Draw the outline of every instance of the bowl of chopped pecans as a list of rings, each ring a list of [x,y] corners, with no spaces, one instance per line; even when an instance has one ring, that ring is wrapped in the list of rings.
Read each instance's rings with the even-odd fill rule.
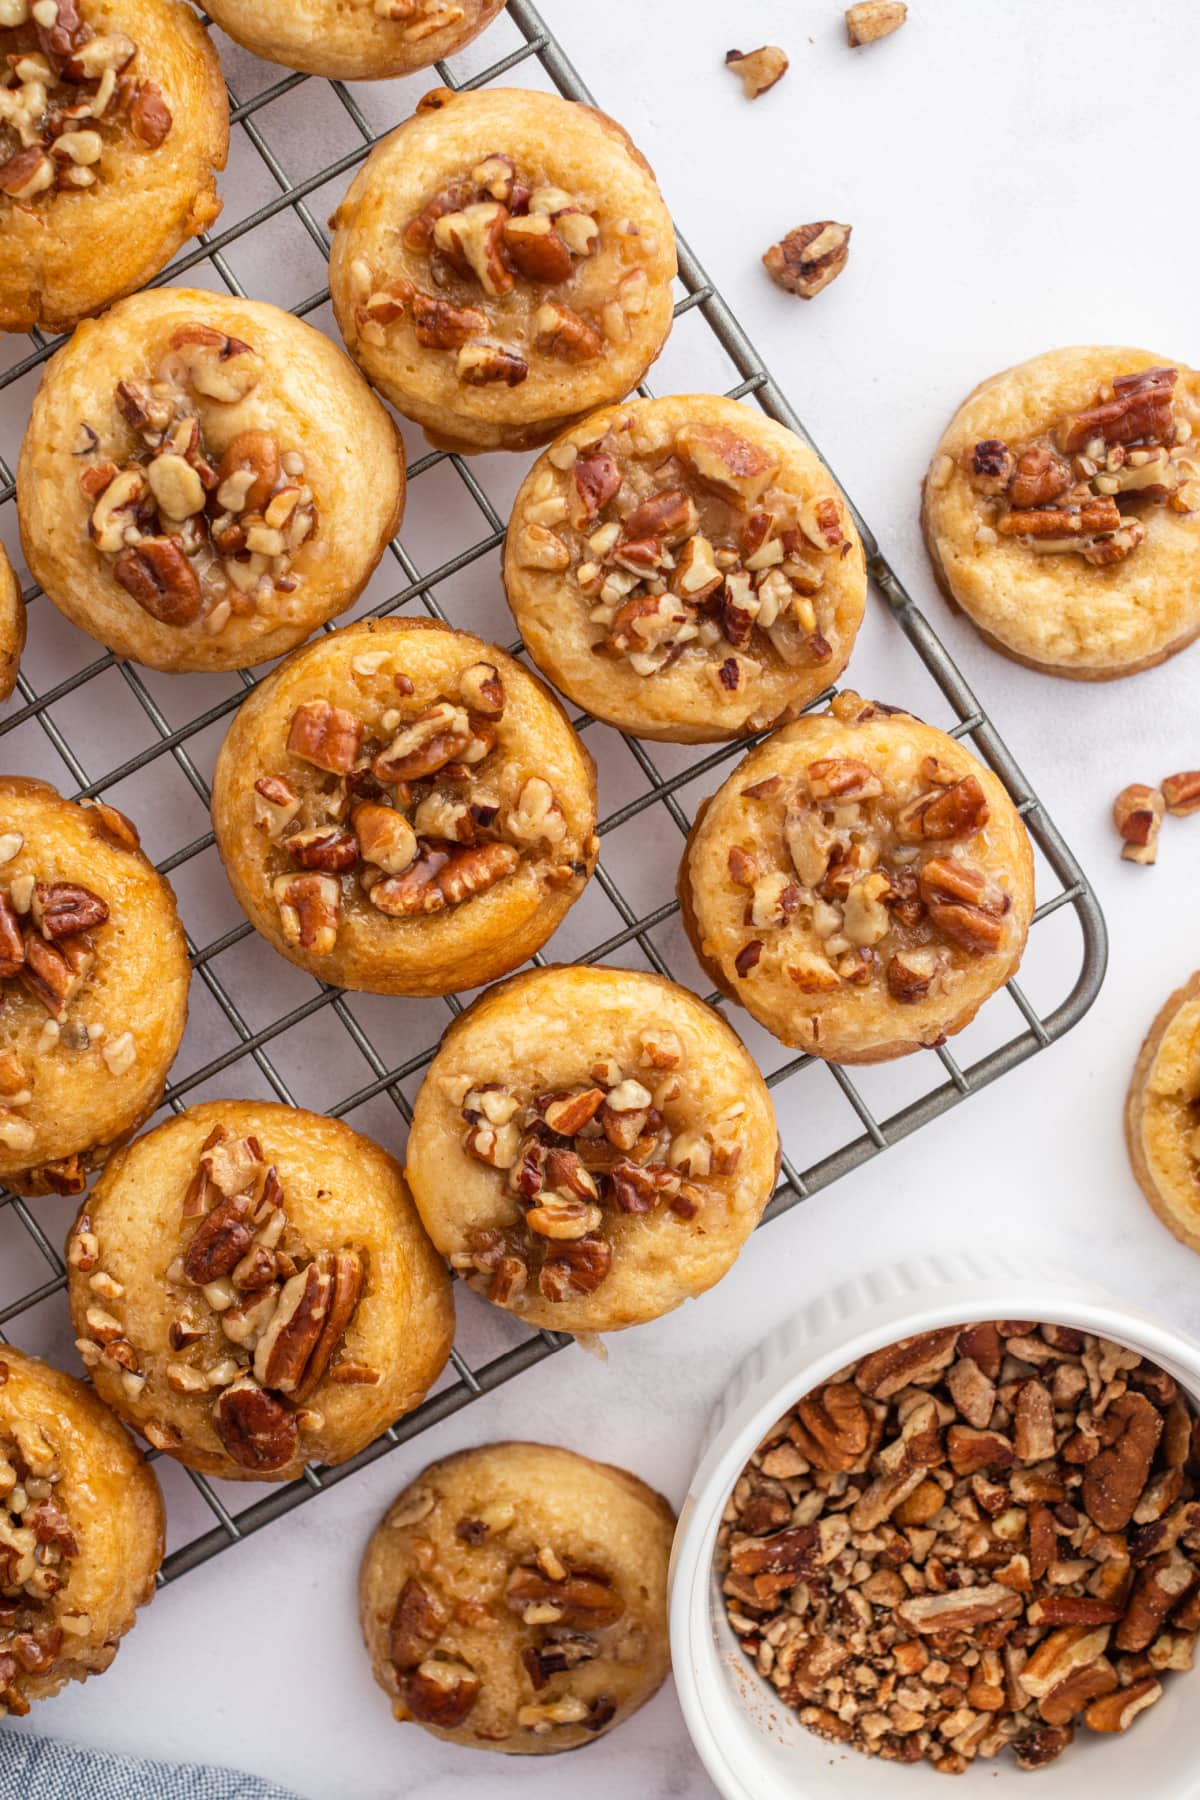
[[[671,1633],[674,1671],[688,1727],[709,1774],[726,1800],[932,1791],[935,1772],[1008,1783],[1038,1769],[1040,1792],[1117,1800],[1152,1767],[1154,1800],[1200,1795],[1200,1678],[1190,1672],[1200,1625],[1200,1344],[1074,1274],[1047,1269],[1033,1277],[1005,1258],[978,1255],[920,1258],[842,1286],[798,1314],[748,1357],[717,1407],[681,1517],[671,1564]]]

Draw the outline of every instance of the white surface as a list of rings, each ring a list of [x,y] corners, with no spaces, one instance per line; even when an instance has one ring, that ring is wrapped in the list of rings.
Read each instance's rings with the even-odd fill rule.
[[[545,0],[545,10],[595,90],[653,161],[676,215],[913,590],[944,635],[1098,885],[1114,941],[1109,982],[1088,1020],[1061,1045],[759,1235],[721,1288],[676,1316],[612,1340],[607,1366],[573,1349],[162,1594],[127,1642],[110,1674],[37,1710],[35,1729],[123,1750],[218,1760],[272,1774],[312,1800],[478,1799],[704,1798],[714,1793],[690,1749],[670,1686],[628,1726],[571,1761],[509,1761],[455,1751],[394,1723],[369,1679],[355,1624],[354,1579],[362,1542],[387,1502],[429,1455],[495,1436],[546,1437],[631,1466],[678,1501],[685,1491],[709,1408],[740,1356],[808,1295],[896,1256],[960,1243],[995,1244],[1029,1262],[1064,1256],[1167,1319],[1200,1329],[1197,1262],[1151,1218],[1125,1166],[1119,1108],[1137,1041],[1164,994],[1195,966],[1200,823],[1169,821],[1157,869],[1120,864],[1106,813],[1122,784],[1200,763],[1199,649],[1129,683],[1093,687],[1052,682],[1008,665],[947,616],[927,571],[916,525],[917,484],[940,428],[964,392],[993,369],[1058,343],[1126,340],[1196,363],[1197,253],[1186,155],[1200,14],[1182,4],[1099,0],[917,0],[900,35],[855,54],[844,45],[837,1],[607,0],[599,7]],[[759,252],[789,227],[820,216],[850,221],[855,231],[848,272],[811,305],[777,293],[758,266]],[[736,39],[783,43],[793,60],[784,84],[750,107],[720,61]],[[851,674],[886,688],[887,635]],[[789,1135],[821,1130],[799,1101]]]
[[[774,1687],[752,1673],[728,1621],[713,1562],[716,1539],[729,1493],[756,1446],[795,1402],[843,1369],[900,1337],[979,1319],[1048,1318],[1127,1344],[1169,1371],[1195,1399],[1200,1395],[1200,1342],[1161,1325],[1127,1303],[1114,1304],[1106,1289],[1062,1269],[1029,1268],[1023,1258],[993,1254],[911,1256],[869,1271],[791,1315],[737,1370],[713,1412],[712,1429],[684,1504],[672,1556],[671,1637],[680,1702],[697,1748],[725,1800],[791,1800],[799,1793],[821,1800],[847,1793],[887,1800],[897,1785],[894,1765],[833,1748],[815,1737],[780,1703]],[[1143,1734],[1103,1739],[1085,1732],[1069,1754],[1039,1775],[1038,1792],[1054,1800],[1077,1795],[1084,1781],[1093,1800],[1122,1800],[1152,1762],[1156,1800],[1195,1800],[1200,1719],[1183,1682],[1170,1682]],[[990,1791],[1013,1797],[1028,1778],[1009,1756],[972,1774],[972,1791],[985,1779]],[[904,1792],[927,1800],[944,1791],[942,1777],[924,1762],[904,1775]]]

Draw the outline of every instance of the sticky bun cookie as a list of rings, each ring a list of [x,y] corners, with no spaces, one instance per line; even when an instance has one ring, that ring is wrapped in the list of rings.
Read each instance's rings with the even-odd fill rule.
[[[172,890],[138,848],[137,832],[123,815],[106,805],[76,805],[39,780],[0,776],[0,1184],[23,1194],[81,1192],[91,1171],[156,1108],[186,1023],[189,962]]]
[[[559,1447],[506,1441],[460,1452],[429,1466],[395,1501],[369,1541],[360,1574],[360,1619],[375,1679],[391,1698],[396,1719],[415,1722],[447,1742],[512,1754],[548,1755],[586,1745],[630,1716],[654,1694],[668,1673],[667,1570],[675,1520],[668,1502],[632,1474]]]
[[[392,78],[428,68],[465,48],[500,12],[506,0],[349,0],[308,0],[301,7],[292,0],[218,0],[209,10],[214,21],[238,43],[268,61],[316,75],[345,80]]]
[[[471,1288],[535,1326],[576,1332],[620,1329],[662,1315],[712,1286],[732,1265],[772,1193],[779,1162],[778,1133],[768,1091],[748,1052],[719,1014],[686,990],[654,975],[606,967],[576,966],[529,971],[488,991],[449,1027],[417,1098],[407,1152],[407,1177],[430,1236]]]
[[[843,692],[827,714],[797,720],[752,751],[698,814],[681,867],[679,893],[685,927],[707,975],[782,1042],[837,1063],[879,1062],[939,1042],[969,1023],[982,1003],[1017,970],[1033,910],[1033,861],[1027,833],[1005,789],[960,743],[909,715]]]
[[[151,279],[188,238],[206,230],[220,213],[214,173],[224,168],[229,140],[228,100],[217,54],[195,12],[179,0],[2,0],[0,15],[0,331],[64,330]]]
[[[516,620],[532,657],[561,690],[601,719],[640,736],[693,743],[755,732],[797,713],[842,672],[863,616],[866,582],[863,548],[840,493],[819,461],[792,433],[756,409],[713,395],[631,401],[594,415],[562,436],[536,463],[518,494],[506,542],[505,584]]]
[[[351,625],[295,653],[250,695],[238,712],[219,756],[213,786],[213,816],[218,845],[236,896],[257,930],[282,954],[326,982],[379,993],[439,995],[472,987],[511,970],[545,944],[585,885],[597,857],[595,769],[555,698],[511,657],[471,635],[431,621],[390,617]]]
[[[2,543],[0,541],[0,701],[6,699],[15,685],[26,634],[26,613],[24,603],[17,580]]]
[[[550,95],[507,88],[452,94],[443,88],[427,96],[414,116],[376,146],[334,214],[330,279],[336,318],[352,354],[382,393],[440,446],[466,451],[527,448],[547,441],[574,419],[631,391],[658,354],[670,328],[676,263],[673,229],[649,166],[619,126],[593,109]]]
[[[1200,632],[1200,593],[1195,574],[1200,547],[1200,374],[1180,364],[1168,367],[1147,351],[1116,347],[1080,347],[1049,352],[983,382],[959,409],[938,446],[924,485],[923,526],[934,569],[947,596],[996,648],[1034,669],[1082,680],[1114,679],[1156,665],[1185,646]]]
[[[1126,1139],[1133,1170],[1146,1198],[1164,1224],[1189,1247],[1200,1250],[1200,977],[1197,973],[1169,997],[1155,1019],[1138,1056],[1127,1097],[1125,1119]]]
[[[123,656],[162,670],[210,670],[247,667],[288,650],[353,602],[371,575],[400,521],[404,494],[403,448],[391,419],[342,352],[318,331],[273,305],[192,290],[160,289],[127,299],[98,321],[85,323],[46,368],[21,450],[17,483],[22,538],[29,566],[57,607],[76,625]]]
[[[164,1554],[165,1520],[159,1484],[125,1430],[83,1382],[5,1344],[0,1347],[0,1527],[5,1551],[0,1578],[0,1717],[27,1715],[33,1702],[56,1695],[68,1682],[103,1672],[114,1661],[121,1638],[134,1626],[137,1609],[154,1598],[155,1579]]]
[[[80,1353],[102,1398],[149,1442],[195,1470],[233,1480],[295,1478],[307,1462],[343,1463],[418,1404],[445,1364],[454,1332],[450,1279],[421,1226],[397,1163],[379,1147],[337,1120],[272,1103],[216,1100],[172,1118],[116,1155],[85,1203],[68,1240],[69,1294]]]

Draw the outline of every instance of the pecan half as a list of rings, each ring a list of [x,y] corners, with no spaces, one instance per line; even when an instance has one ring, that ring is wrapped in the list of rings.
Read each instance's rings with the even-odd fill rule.
[[[46,941],[56,941],[102,925],[109,918],[109,909],[106,903],[91,890],[79,884],[35,882],[31,904],[31,916]]]
[[[897,1617],[921,1635],[970,1630],[984,1624],[1016,1617],[1023,1611],[1022,1597],[996,1582],[979,1586],[959,1588],[946,1593],[919,1595],[902,1602],[896,1609]]]
[[[262,1386],[289,1396],[296,1394],[322,1333],[330,1298],[332,1279],[330,1273],[315,1260],[284,1283],[273,1317],[256,1346],[253,1368],[255,1377]]]
[[[1159,443],[1169,441],[1173,434],[1173,396],[1177,370],[1164,368],[1148,371],[1141,375],[1117,378],[1113,383],[1115,399],[1069,416],[1059,430],[1059,447],[1067,454],[1081,450],[1094,438],[1100,438],[1107,444],[1127,444],[1133,442]]]
[[[987,878],[980,870],[960,860],[947,858],[932,858],[923,866],[919,879],[919,891],[933,923],[945,937],[972,955],[986,954],[999,949],[1004,937],[1003,910],[997,910],[990,897]]]
[[[203,1286],[231,1273],[249,1249],[253,1239],[253,1231],[248,1221],[253,1201],[249,1194],[234,1194],[223,1199],[200,1221],[183,1256],[183,1271],[188,1280],[198,1286]]]
[[[143,537],[136,546],[123,550],[112,565],[114,578],[147,613],[161,623],[184,627],[197,619],[203,607],[203,595],[195,569],[179,545],[169,538]]]
[[[1163,1418],[1145,1396],[1128,1392],[1107,1409],[1100,1429],[1106,1447],[1087,1464],[1082,1485],[1083,1504],[1090,1518],[1102,1531],[1118,1531],[1128,1524],[1147,1481],[1153,1457],[1163,1430]]]
[[[299,1437],[297,1416],[272,1395],[267,1393],[249,1376],[243,1376],[221,1392],[213,1408],[213,1424],[221,1443],[233,1461],[243,1468],[256,1473],[269,1473],[288,1465],[296,1455]]]

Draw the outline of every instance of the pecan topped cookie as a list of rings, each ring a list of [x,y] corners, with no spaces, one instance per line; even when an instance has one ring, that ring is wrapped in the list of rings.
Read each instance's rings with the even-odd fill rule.
[[[301,9],[286,0],[220,0],[210,9],[214,21],[233,39],[266,60],[333,79],[382,79],[425,69],[461,51],[498,15],[506,0],[347,0],[312,0]]]
[[[537,1326],[569,1331],[615,1330],[663,1314],[718,1281],[735,1259],[773,1190],[780,1152],[774,1116],[763,1080],[741,1043],[719,1015],[685,990],[652,975],[604,967],[559,967],[523,974],[486,992],[449,1028],[416,1102],[405,1171],[433,1240],[472,1289]]]
[[[844,691],[825,715],[806,717],[781,731],[749,754],[696,818],[680,873],[679,891],[684,922],[697,954],[713,981],[784,1042],[835,1062],[872,1062],[931,1045],[967,1025],[984,1000],[1016,970],[1033,910],[1033,858],[1025,828],[1002,784],[953,738],[905,714]]]
[[[944,1775],[1010,1750],[1021,1769],[1040,1769],[1067,1751],[1079,1730],[1108,1738],[1127,1730],[1193,1662],[1200,1621],[1200,1507],[1195,1498],[1199,1468],[1194,1407],[1171,1375],[1129,1347],[1062,1325],[1002,1319],[936,1329],[874,1351],[798,1402],[764,1439],[734,1488],[719,1535],[717,1559],[729,1622],[747,1656],[804,1724],[827,1741],[899,1763],[929,1762]]]
[[[470,634],[422,620],[384,619],[353,625],[297,652],[244,703],[223,746],[214,780],[214,819],[219,847],[237,896],[257,929],[290,958],[325,980],[377,992],[429,994],[460,990],[506,972],[542,945],[582,890],[596,861],[594,768],[549,691],[509,656]]]
[[[666,1501],[633,1475],[561,1448],[511,1441],[457,1453],[429,1466],[396,1500],[367,1545],[360,1576],[360,1619],[375,1679],[392,1700],[394,1716],[464,1746],[525,1755],[548,1755],[586,1745],[633,1714],[657,1690],[668,1669],[666,1576],[675,1517]]]
[[[521,449],[544,442],[573,418],[631,390],[657,355],[669,329],[676,262],[672,225],[648,166],[619,126],[595,111],[557,97],[510,88],[455,94],[439,89],[424,99],[415,117],[377,145],[334,215],[331,287],[339,326],[353,355],[380,390],[436,443],[463,450]]]
[[[21,652],[24,646],[26,629],[26,613],[24,603],[16,577],[2,542],[0,542],[0,700],[6,699],[16,683]]]
[[[753,732],[791,716],[841,674],[863,616],[866,581],[863,549],[845,502],[819,460],[793,434],[757,410],[714,395],[631,401],[594,415],[562,436],[536,463],[518,494],[506,543],[505,582],[514,615],[532,655],[561,689],[595,715],[638,735],[691,743]]]
[[[998,648],[1033,667],[1081,679],[1110,679],[1151,666],[1180,649],[1200,631],[1192,574],[1200,536],[1200,375],[1139,350],[1098,347],[1053,351],[992,378],[971,394],[948,427],[931,464],[924,491],[923,523],[936,574],[948,595]]]
[[[228,103],[217,57],[192,10],[174,0],[0,0],[0,308],[0,330],[64,329],[152,277],[186,238],[211,226],[221,207],[215,196],[215,171],[224,167],[228,138]]]
[[[384,1151],[339,1121],[265,1102],[209,1102],[165,1123],[118,1155],[85,1203],[68,1241],[70,1297],[79,1350],[103,1399],[155,1446],[194,1468],[230,1479],[290,1479],[309,1461],[343,1462],[418,1403],[445,1363],[454,1327],[449,1278],[421,1228],[398,1167]]]
[[[135,827],[120,813],[104,804],[77,805],[38,780],[0,778],[0,1183],[21,1193],[79,1193],[93,1170],[157,1105],[184,1028],[190,970],[172,891],[140,851]]]
[[[287,649],[357,597],[398,526],[404,495],[403,451],[389,417],[343,355],[321,334],[276,307],[186,290],[166,290],[136,296],[84,327],[47,367],[22,449],[18,478],[21,527],[29,563],[50,597],[76,624],[112,647],[156,668],[183,669],[244,667]]]
[[[85,1384],[6,1344],[0,1348],[0,1694],[0,1717],[24,1717],[34,1702],[55,1695],[71,1680],[84,1680],[109,1668],[140,1607],[152,1599],[164,1549],[164,1515],[158,1483],[125,1431]]]
[[[1138,1055],[1126,1100],[1125,1121],[1126,1141],[1134,1174],[1151,1206],[1168,1229],[1193,1249],[1200,1249],[1200,976],[1194,975],[1166,1000],[1152,1024]]]

